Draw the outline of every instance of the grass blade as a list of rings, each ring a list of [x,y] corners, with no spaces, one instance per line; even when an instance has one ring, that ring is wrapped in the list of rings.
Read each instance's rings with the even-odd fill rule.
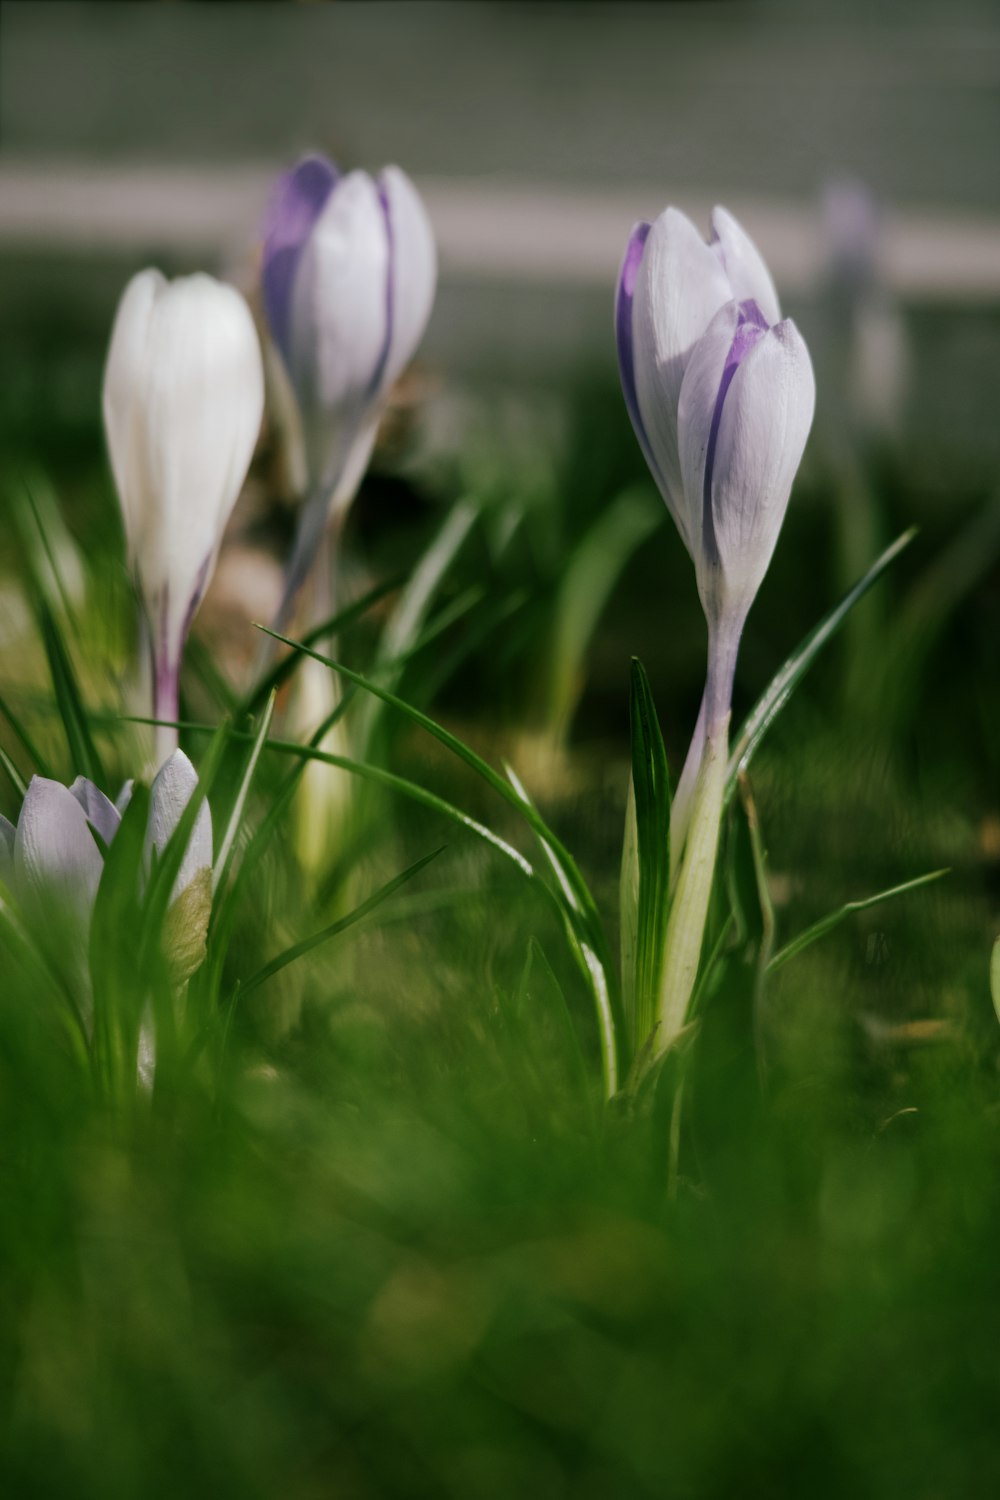
[[[297,959],[356,924],[373,911],[442,852],[443,846],[414,863],[382,887],[353,911],[316,933],[287,949],[240,986],[241,998],[259,987],[275,974]]]
[[[326,637],[337,635],[384,598],[400,588],[407,575],[396,575],[375,586],[360,598],[310,629],[302,638],[302,644],[309,646]],[[272,692],[276,692],[294,672],[297,659],[292,655],[273,665],[252,689],[234,716],[238,719],[242,715],[254,715],[259,712]]]
[[[725,792],[725,806],[730,802],[735,792],[739,773],[747,769],[760,741],[789,700],[796,687],[819,653],[834,637],[853,608],[912,541],[916,534],[916,528],[909,528],[885,550],[868,571],[819,623],[781,667],[743,725],[730,757]]]
[[[635,935],[634,1012],[632,1018],[634,1051],[640,1048],[653,1027],[662,974],[669,903],[671,790],[667,757],[647,675],[640,661],[633,657],[630,673],[630,711],[633,791],[638,884]]]
[[[231,854],[242,816],[250,786],[272,721],[275,703],[275,694],[272,690],[262,714],[224,834],[220,843],[213,874],[213,887],[218,887],[227,871]]]
[[[100,787],[104,786],[104,770],[90,731],[89,719],[83,705],[71,660],[61,633],[49,605],[44,601],[39,601],[39,617],[44,647],[48,660],[57,705],[69,748],[73,770],[85,776]]]
[[[544,821],[532,804],[519,795],[507,781],[474,751],[449,731],[421,711],[378,684],[338,662],[263,626],[258,626],[265,632],[293,648],[302,650],[352,682],[401,712],[430,734],[479,775],[502,798],[521,814],[535,833],[552,846],[574,891],[574,897],[581,910],[587,913],[588,921],[596,927],[600,927],[600,920],[590,892],[569,852]]]
[[[867,898],[851,901],[811,926],[773,956],[768,964],[766,973],[772,973],[838,926],[850,915],[927,885],[950,873],[946,867],[920,876]]]

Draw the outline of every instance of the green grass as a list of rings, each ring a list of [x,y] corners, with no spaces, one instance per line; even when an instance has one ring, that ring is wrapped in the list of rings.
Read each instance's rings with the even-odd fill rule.
[[[367,551],[376,594],[331,648],[314,643],[442,725],[496,769],[509,757],[536,807],[534,824],[508,782],[490,785],[401,710],[367,708],[369,757],[383,783],[362,782],[328,869],[312,880],[298,867],[290,808],[304,762],[265,745],[254,769],[202,967],[180,1004],[164,979],[155,940],[170,862],[139,901],[124,839],[105,895],[94,955],[101,1049],[68,1043],[66,986],[80,985],[67,938],[52,921],[39,941],[0,921],[0,1492],[14,1496],[440,1497],[892,1496],[929,1500],[995,1488],[1000,1202],[998,1042],[988,979],[996,900],[996,566],[988,557],[940,620],[917,603],[950,531],[975,522],[983,494],[923,533],[877,585],[884,619],[917,619],[914,636],[836,642],[815,661],[749,768],[774,912],[760,907],[759,863],[738,797],[732,802],[725,867],[736,914],[698,1001],[699,1028],[644,1087],[603,1105],[598,1026],[564,907],[541,891],[543,833],[573,856],[613,954],[628,766],[629,659],[642,656],[675,775],[697,707],[704,639],[683,552],[664,524],[628,560],[594,631],[559,613],[564,559],[593,556],[593,525],[639,478],[614,392],[580,397],[573,442],[553,469],[471,451],[405,493],[378,476],[359,500],[354,546]],[[58,491],[85,498],[67,513],[98,583],[72,632],[57,600],[2,655],[0,693],[32,747],[4,723],[1,744],[22,776],[38,757],[67,781],[86,761],[111,787],[134,767],[133,727],[115,721],[130,611],[96,436],[76,428],[45,457]],[[841,591],[821,562],[831,522],[821,481],[806,473],[747,633],[737,687],[739,718]],[[263,697],[234,711],[228,737],[188,731],[186,741],[209,786],[218,851],[264,709]],[[379,580],[412,575],[461,493],[479,515],[425,595],[376,592]],[[944,865],[948,878],[847,918],[760,982],[761,962],[832,912]],[[151,990],[167,1036],[150,1093],[120,1066]],[[911,475],[889,469],[879,491],[888,536],[921,509]],[[191,657],[185,689],[193,721],[221,717],[211,675]],[[538,880],[433,803],[457,807],[530,860]],[[354,922],[351,914],[444,844],[443,852]],[[583,636],[583,670],[553,646]],[[375,701],[355,685],[343,718]]]

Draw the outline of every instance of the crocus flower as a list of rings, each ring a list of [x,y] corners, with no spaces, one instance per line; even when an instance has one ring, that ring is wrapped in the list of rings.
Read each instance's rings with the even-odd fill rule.
[[[616,328],[621,379],[628,411],[648,465],[693,560],[709,631],[709,669],[702,715],[677,799],[683,810],[709,732],[717,732],[728,717],[737,650],[745,619],[771,559],[812,418],[816,390],[808,351],[792,320],[782,320],[775,287],[758,251],[736,220],[722,207],[712,214],[712,240],[707,244],[685,215],[671,206],[651,226],[642,222],[632,231],[618,282]]]
[[[671,827],[671,858],[677,880],[667,932],[660,1045],[665,1045],[683,1022],[697,967],[715,859],[724,783],[733,679],[742,628],[771,558],[812,420],[816,388],[807,349],[793,322],[782,319],[774,284],[756,247],[728,211],[716,207],[708,244],[682,212],[670,207],[651,225],[642,222],[632,230],[619,276],[615,316],[620,372],[627,408],[646,460],[693,561],[709,634],[707,679],[701,712],[675,799]]]
[[[103,869],[103,849],[113,842],[132,787],[127,783],[117,806],[91,781],[79,776],[70,787],[45,777],[33,776],[24,798],[16,827],[0,815],[0,878],[23,904],[41,912],[53,901],[72,914],[85,937]],[[201,803],[172,893],[170,927],[165,946],[175,972],[191,973],[190,955],[202,952],[211,899],[212,827],[208,801]],[[165,762],[152,783],[146,841],[147,863],[154,851],[163,852],[198,784],[195,768],[179,748]]]
[[[367,465],[386,395],[414,353],[429,318],[436,285],[436,254],[432,231],[422,201],[405,173],[391,165],[374,178],[358,170],[342,176],[331,162],[313,154],[277,180],[263,226],[263,297],[268,324],[294,390],[301,416],[309,489],[288,571],[285,600],[278,618],[283,623],[310,564],[329,517],[349,505]]]
[[[176,720],[180,659],[187,632],[212,575],[222,535],[248,470],[261,423],[264,392],[262,356],[251,314],[241,294],[201,273],[169,283],[151,268],[136,275],[127,286],[117,310],[104,376],[103,413],[111,462],[122,510],[130,561],[144,604],[151,641],[154,718]],[[157,731],[157,763],[176,746],[176,730],[161,726]]]

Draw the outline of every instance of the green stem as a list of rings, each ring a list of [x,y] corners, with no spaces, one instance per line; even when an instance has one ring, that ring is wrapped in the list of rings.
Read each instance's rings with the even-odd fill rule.
[[[659,998],[655,1050],[657,1054],[665,1050],[684,1025],[697,976],[713,880],[724,796],[728,750],[728,714],[715,734],[707,738],[703,761],[694,793],[684,853],[677,878],[666,933],[664,969]]]

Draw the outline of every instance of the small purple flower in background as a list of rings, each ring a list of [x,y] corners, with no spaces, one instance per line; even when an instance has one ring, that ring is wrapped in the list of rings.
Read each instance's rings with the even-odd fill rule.
[[[188,629],[213,573],[223,532],[248,470],[260,429],[264,396],[263,367],[259,341],[248,306],[239,292],[201,273],[169,283],[152,268],[136,275],[126,287],[117,311],[104,377],[103,412],[110,458],[121,505],[130,560],[145,607],[151,642],[154,718],[177,719],[180,660]],[[160,764],[177,744],[177,731],[165,726],[156,729],[156,761]]]
[[[368,462],[386,395],[414,354],[429,318],[436,286],[436,254],[433,235],[422,201],[405,173],[390,165],[375,179],[358,170],[342,176],[325,157],[308,156],[276,182],[263,227],[263,297],[268,324],[295,393],[301,419],[309,489],[289,567],[279,623],[284,623],[331,515],[344,510],[353,498]]]
[[[614,316],[621,378],[627,408],[646,461],[692,558],[709,635],[706,683],[700,714],[672,807],[670,851],[674,888],[666,932],[656,1048],[664,1048],[683,1026],[697,971],[712,884],[724,793],[733,679],[742,629],[773,553],[813,417],[816,387],[807,349],[793,322],[782,319],[774,285],[758,250],[734,218],[720,207],[714,210],[709,244],[680,211],[670,207],[651,225],[642,222],[632,230],[619,277]]]

